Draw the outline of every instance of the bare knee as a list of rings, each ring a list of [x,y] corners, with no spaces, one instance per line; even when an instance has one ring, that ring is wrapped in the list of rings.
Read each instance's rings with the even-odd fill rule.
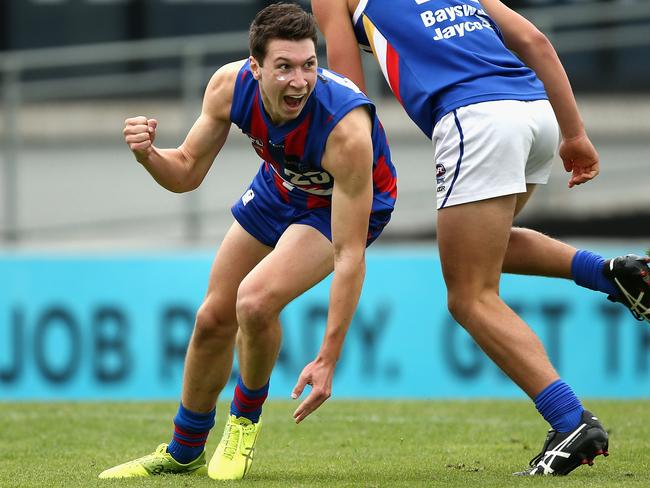
[[[278,298],[272,291],[260,284],[243,282],[238,291],[237,298],[236,311],[239,324],[242,331],[246,333],[251,333],[260,332],[267,329],[270,325],[275,323],[282,306],[279,302]]]
[[[477,315],[485,314],[490,308],[494,300],[499,300],[497,292],[490,289],[487,289],[472,293],[466,290],[462,291],[456,290],[449,290],[447,304],[449,312],[456,321],[471,333],[474,324],[480,322],[476,320]]]
[[[206,342],[212,341],[227,342],[234,341],[237,331],[237,322],[236,318],[232,312],[228,313],[224,307],[220,307],[217,300],[208,297],[202,304],[197,312],[195,326],[193,334],[193,341]]]
[[[468,313],[468,307],[470,304],[468,300],[462,297],[462,294],[448,290],[447,305],[448,310],[452,316],[458,323],[462,325],[467,322],[466,318]]]

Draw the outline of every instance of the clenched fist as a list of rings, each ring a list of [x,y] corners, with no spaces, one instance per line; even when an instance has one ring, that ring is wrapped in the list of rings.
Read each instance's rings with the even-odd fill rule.
[[[157,120],[142,116],[125,119],[125,124],[123,132],[126,143],[134,154],[138,161],[146,160],[148,156],[153,150],[153,144],[156,134]]]

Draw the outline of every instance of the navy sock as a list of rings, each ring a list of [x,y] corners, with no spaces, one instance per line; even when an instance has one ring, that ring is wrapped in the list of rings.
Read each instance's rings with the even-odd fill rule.
[[[203,451],[205,447],[210,429],[214,426],[215,420],[216,407],[211,412],[205,413],[199,413],[188,410],[181,403],[174,419],[175,428],[173,437],[167,448],[167,450],[178,463],[186,464],[196,459]]]
[[[571,274],[576,284],[594,290],[618,297],[620,293],[616,285],[605,276],[604,271],[604,267],[605,259],[598,255],[587,250],[578,250],[573,258],[571,266]]]
[[[539,412],[551,426],[554,429],[559,432],[568,432],[574,429],[580,423],[584,409],[580,401],[570,387],[563,380],[559,379],[542,390],[534,399],[535,405]]]
[[[268,381],[262,388],[255,390],[248,389],[244,384],[241,376],[239,376],[230,410],[231,415],[238,417],[244,417],[254,422],[258,422],[262,411],[262,406],[268,394],[269,385]]]

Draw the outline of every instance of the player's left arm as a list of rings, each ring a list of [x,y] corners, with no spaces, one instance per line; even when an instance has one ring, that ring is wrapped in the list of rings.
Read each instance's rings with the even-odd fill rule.
[[[328,68],[350,79],[365,93],[366,89],[360,51],[358,47],[350,14],[348,8],[347,0],[312,0],[311,4],[313,13],[326,42]]]
[[[365,252],[373,195],[372,171],[373,155],[371,119],[366,107],[358,107],[345,116],[332,131],[328,139],[321,166],[332,175],[334,180],[331,217],[332,223],[332,241],[334,249],[334,272],[330,290],[329,307],[326,330],[320,350],[316,358],[304,368],[292,393],[292,398],[298,398],[307,384],[313,385],[310,393],[293,414],[297,424],[331,396],[332,382],[335,367],[341,353],[346,334],[358,303],[365,274]]]
[[[567,75],[555,50],[547,37],[529,21],[519,14],[505,5],[499,0],[481,0],[482,5],[487,13],[498,25],[502,33],[506,46],[517,54],[525,64],[532,68],[543,83],[559,124],[563,140],[559,151],[566,170],[573,173],[569,181],[569,187],[587,182],[599,174],[599,156],[588,137]]]

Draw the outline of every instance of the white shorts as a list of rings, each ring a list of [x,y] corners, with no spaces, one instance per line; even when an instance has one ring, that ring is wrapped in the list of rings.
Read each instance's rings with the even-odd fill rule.
[[[526,184],[546,184],[550,176],[553,158],[557,151],[559,140],[559,129],[551,105],[547,100],[527,101],[505,100],[478,103],[459,108],[445,115],[434,127],[432,138],[436,168],[437,208],[441,208],[506,195],[526,192]]]

